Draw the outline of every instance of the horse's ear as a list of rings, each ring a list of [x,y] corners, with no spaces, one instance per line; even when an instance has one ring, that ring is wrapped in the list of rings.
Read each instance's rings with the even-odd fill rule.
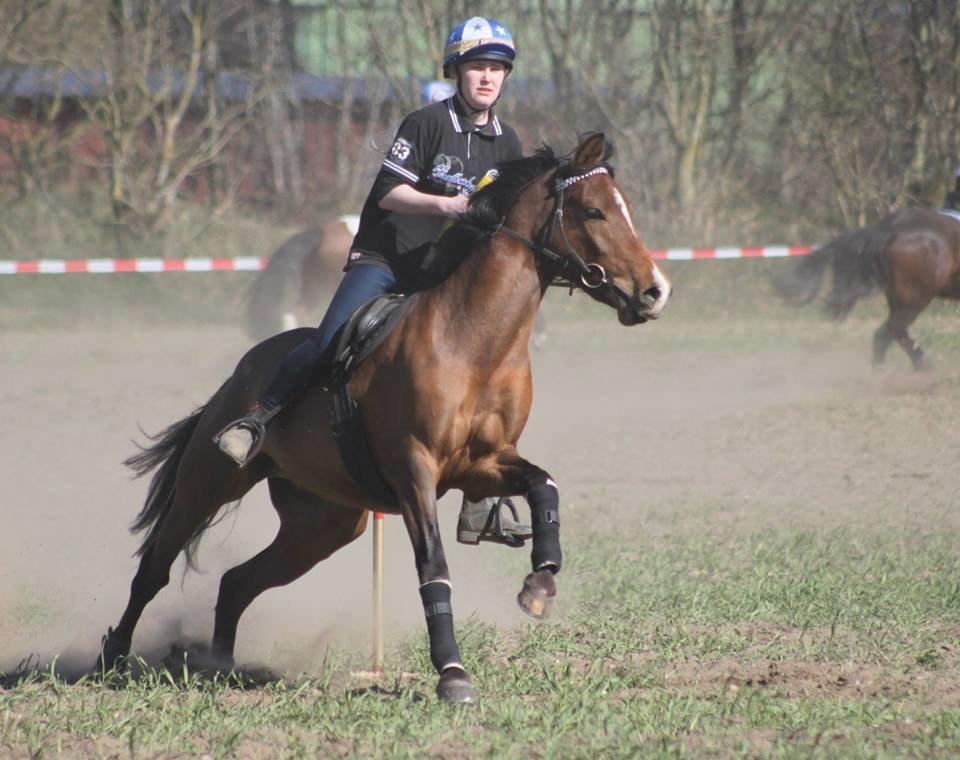
[[[589,168],[597,165],[604,160],[606,148],[606,140],[603,132],[592,132],[585,135],[581,140],[574,153],[574,164],[579,167]]]

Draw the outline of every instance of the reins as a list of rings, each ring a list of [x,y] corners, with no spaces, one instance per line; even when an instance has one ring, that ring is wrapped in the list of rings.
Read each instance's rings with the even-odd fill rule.
[[[610,173],[606,167],[600,166],[578,175],[564,179],[554,176],[553,183],[554,206],[546,223],[537,236],[539,242],[530,239],[500,222],[493,234],[501,233],[525,245],[546,263],[559,282],[551,282],[571,289],[578,286],[590,291],[602,288],[616,301],[624,305],[629,302],[629,297],[607,274],[600,264],[585,262],[575,250],[567,237],[563,223],[563,203],[564,191],[572,185],[593,176]],[[567,254],[558,253],[546,245],[558,228]]]

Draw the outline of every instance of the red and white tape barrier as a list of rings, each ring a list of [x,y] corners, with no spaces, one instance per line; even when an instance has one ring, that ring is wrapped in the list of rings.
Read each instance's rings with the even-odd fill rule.
[[[0,274],[62,274],[77,273],[106,274],[130,272],[147,273],[235,271],[260,271],[265,267],[267,259],[262,257],[217,258],[197,258],[184,259],[143,258],[131,259],[74,259],[58,260],[50,259],[28,260],[0,260]]]
[[[197,257],[185,259],[144,258],[128,259],[49,259],[27,260],[0,260],[0,275],[31,274],[61,274],[84,273],[93,274],[136,273],[203,272],[234,271],[261,271],[266,265],[268,257],[206,258]],[[804,255],[812,251],[812,246],[768,246],[760,247],[680,248],[661,249],[650,251],[654,259],[678,261],[691,260],[755,258],[778,258]]]
[[[653,258],[661,260],[674,260],[678,261],[687,260],[717,259],[760,258],[778,258],[805,255],[813,250],[813,246],[765,246],[763,247],[728,247],[706,248],[676,248],[656,250],[651,251]]]

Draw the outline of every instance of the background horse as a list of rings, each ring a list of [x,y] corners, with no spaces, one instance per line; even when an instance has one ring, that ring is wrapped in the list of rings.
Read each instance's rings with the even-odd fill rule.
[[[610,150],[602,135],[590,135],[580,143],[571,159],[557,159],[547,147],[531,157],[502,165],[499,179],[473,198],[468,216],[445,235],[443,254],[462,260],[443,282],[417,296],[395,328],[356,371],[347,386],[360,411],[367,447],[389,494],[376,496],[348,473],[329,423],[335,395],[318,386],[306,389],[269,426],[261,453],[240,470],[211,443],[216,432],[254,403],[285,354],[302,339],[307,330],[287,331],[252,348],[208,403],[154,438],[155,443],[126,462],[140,474],[156,469],[134,529],[146,531],[127,606],[116,628],[107,631],[99,665],[111,669],[128,654],[134,629],[147,603],[167,584],[171,565],[182,549],[190,562],[196,542],[224,505],[236,501],[265,478],[281,524],[273,543],[253,558],[223,574],[216,606],[212,653],[221,667],[232,667],[238,619],[251,602],[266,589],[289,583],[365,531],[368,509],[402,515],[413,548],[440,699],[467,703],[475,698],[454,634],[450,581],[437,521],[437,498],[451,488],[463,491],[471,501],[491,496],[523,495],[529,503],[533,525],[532,572],[527,575],[517,601],[533,617],[545,617],[556,593],[554,575],[561,567],[558,488],[548,472],[523,458],[516,447],[533,402],[528,340],[545,289],[557,274],[615,310],[622,325],[639,324],[660,316],[671,289],[633,228],[627,206],[606,163]]]
[[[341,217],[293,235],[276,249],[247,292],[245,308],[247,335],[257,342],[285,330],[293,329],[310,321],[310,313],[320,309],[339,281],[355,231],[356,217]]]
[[[814,299],[820,290],[826,269],[833,268],[833,284],[825,305],[828,314],[837,321],[845,318],[859,299],[879,289],[885,293],[890,315],[875,332],[873,340],[873,364],[882,364],[889,346],[895,339],[910,358],[915,369],[924,368],[928,363],[921,348],[909,335],[908,328],[933,298],[960,299],[960,216],[941,211],[922,209],[906,209],[895,213],[876,224],[844,233],[803,258],[787,276],[775,282],[778,291],[789,303],[804,304]]]

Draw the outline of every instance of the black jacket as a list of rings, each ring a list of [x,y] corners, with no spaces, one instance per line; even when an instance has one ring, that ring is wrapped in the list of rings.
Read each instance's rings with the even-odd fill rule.
[[[473,126],[455,96],[412,112],[401,124],[365,202],[346,268],[359,261],[370,261],[392,269],[402,289],[413,289],[420,266],[433,241],[445,226],[447,219],[442,216],[399,214],[381,209],[378,204],[390,190],[404,182],[425,193],[450,196],[460,193],[471,194],[482,177],[500,162],[522,158],[522,145],[515,131],[493,115],[483,127]]]

